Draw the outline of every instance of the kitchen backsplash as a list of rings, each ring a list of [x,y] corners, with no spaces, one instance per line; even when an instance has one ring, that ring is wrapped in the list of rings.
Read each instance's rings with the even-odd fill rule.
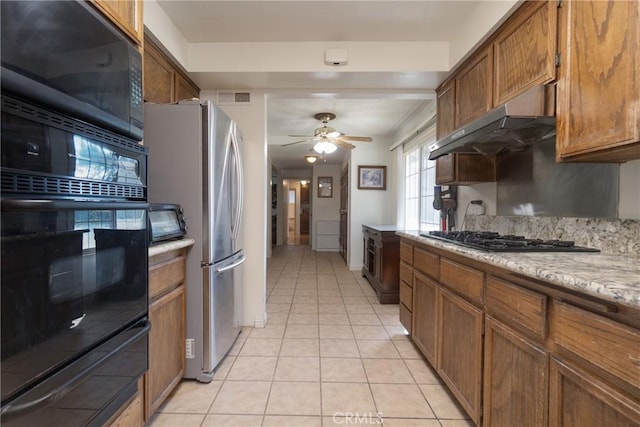
[[[532,146],[527,150],[498,156],[497,171],[498,175],[496,213],[500,215],[522,215],[560,217],[616,218],[619,200],[619,164],[573,163],[556,163],[555,158],[555,138]]]
[[[504,234],[522,235],[531,238],[549,239],[572,240],[578,245],[598,248],[602,253],[640,255],[640,220],[627,220],[596,218],[555,217],[527,216],[516,216],[466,215],[464,223],[464,230],[492,231]]]

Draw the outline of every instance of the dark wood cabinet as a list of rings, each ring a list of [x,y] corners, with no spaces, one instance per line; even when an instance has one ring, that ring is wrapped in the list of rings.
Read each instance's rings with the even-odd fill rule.
[[[549,354],[536,343],[488,316],[486,320],[484,373],[484,425],[495,427],[534,426],[546,426],[548,422],[548,380]]]
[[[455,76],[455,127],[457,128],[481,116],[492,108],[493,53],[491,48],[485,48],[474,55]]]
[[[479,309],[445,289],[441,288],[439,292],[438,323],[438,344],[437,371],[465,410],[476,424],[480,424],[481,410],[482,362],[483,346],[483,312]]]
[[[438,327],[439,288],[438,284],[419,272],[414,272],[414,310],[413,317],[412,338],[415,344],[423,353],[426,358],[433,367],[437,367],[437,349]]]
[[[596,427],[623,426],[640,427],[640,349],[639,310],[564,290],[540,280],[518,277],[510,271],[446,250],[403,237],[401,241],[401,253],[409,254],[401,260],[401,277],[406,277],[409,267],[413,274],[412,298],[413,302],[411,339],[435,370],[476,425],[495,427],[530,426],[592,426]]]
[[[496,182],[496,160],[495,156],[486,156],[479,154],[469,154],[453,153],[441,157],[436,160],[436,184],[441,185],[465,185],[483,182]]]
[[[453,79],[441,85],[436,91],[437,107],[437,121],[436,126],[437,138],[441,138],[454,131],[456,127],[455,116],[456,111],[455,108],[456,103],[455,90],[455,81]]]
[[[144,87],[144,99],[146,102],[161,103],[171,103],[186,99],[196,98],[199,97],[199,88],[173,60],[167,56],[157,44],[150,38],[145,36],[143,81]]]
[[[497,107],[535,85],[548,83],[556,80],[556,68],[555,64],[557,32],[557,2],[553,0],[527,2],[515,12],[505,25],[498,32],[493,45],[494,60],[493,73],[493,106]]]
[[[414,294],[414,284],[412,262],[413,264],[413,247],[402,242],[400,244],[400,269],[399,274],[400,278],[399,291],[400,298],[399,311],[400,322],[409,333],[410,335],[412,333],[413,323],[412,313]]]
[[[561,161],[613,162],[640,159],[640,72],[640,1],[567,1],[561,6],[559,44],[561,53],[557,89],[557,119],[556,160]]]
[[[591,427],[640,427],[640,401],[637,394],[630,397],[621,393],[604,382],[589,374],[577,366],[570,363],[554,357],[551,361],[550,394],[550,425],[556,427],[582,427],[587,425]]]
[[[389,226],[370,226],[362,225],[364,247],[363,264],[362,274],[369,282],[376,292],[378,299],[381,304],[397,304],[399,301],[399,248],[400,238],[395,231],[395,227]]]

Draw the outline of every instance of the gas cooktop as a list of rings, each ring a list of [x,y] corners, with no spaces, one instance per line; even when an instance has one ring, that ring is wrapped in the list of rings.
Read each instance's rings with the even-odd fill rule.
[[[501,235],[496,232],[474,231],[431,231],[427,233],[420,233],[420,236],[441,240],[458,245],[480,250],[498,252],[600,252],[600,250],[594,248],[575,246],[574,241],[531,239],[523,236],[511,235]]]

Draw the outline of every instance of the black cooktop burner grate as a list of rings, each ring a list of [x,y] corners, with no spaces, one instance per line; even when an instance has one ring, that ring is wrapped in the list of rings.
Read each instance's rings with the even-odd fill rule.
[[[497,232],[479,231],[451,231],[447,232],[439,231],[431,231],[427,233],[421,233],[421,236],[431,238],[437,239],[467,247],[486,251],[501,252],[600,252],[598,249],[580,246],[576,246],[573,241],[557,240],[530,239],[523,236],[511,235],[501,235]]]

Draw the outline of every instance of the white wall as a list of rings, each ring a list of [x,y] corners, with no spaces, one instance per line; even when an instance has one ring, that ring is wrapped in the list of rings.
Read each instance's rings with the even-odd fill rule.
[[[252,105],[234,106],[220,106],[237,123],[243,134],[242,152],[244,163],[244,209],[242,221],[242,238],[245,254],[247,259],[242,270],[241,288],[236,293],[236,301],[241,325],[261,327],[266,323],[266,258],[267,232],[266,214],[270,214],[270,188],[271,168],[267,161],[266,130],[266,105],[264,93],[254,92],[252,94]],[[204,91],[200,93],[202,99],[214,100],[214,91]]]
[[[350,230],[348,254],[348,265],[350,270],[358,270],[362,268],[363,251],[362,232],[362,225],[396,225],[396,204],[397,183],[395,179],[395,168],[394,164],[395,154],[389,151],[391,140],[387,137],[374,137],[375,144],[370,145],[362,144],[355,149],[351,151],[350,169],[349,204],[349,226]],[[358,165],[387,165],[387,190],[364,190],[358,189]]]
[[[169,51],[171,55],[178,62],[186,69],[190,71],[188,67],[188,43],[182,34],[173,23],[159,5],[156,0],[144,0],[143,7],[144,24],[152,33]]]
[[[450,68],[452,68],[466,57],[468,53],[473,51],[476,46],[480,44],[500,25],[518,8],[522,0],[503,0],[499,1],[479,1],[472,3],[475,8],[474,13],[470,14],[462,21],[458,23],[458,28],[463,29],[455,34],[458,36],[452,39],[449,48],[450,55],[449,62]]]
[[[311,228],[312,232],[312,249],[315,250],[318,248],[317,241],[318,236],[317,229],[317,221],[335,221],[339,222],[340,196],[340,177],[341,169],[340,165],[313,165],[313,177],[310,190],[312,194]],[[332,177],[333,181],[332,194],[332,198],[319,198],[317,190],[318,186],[318,177]],[[335,250],[338,250],[338,245]]]

